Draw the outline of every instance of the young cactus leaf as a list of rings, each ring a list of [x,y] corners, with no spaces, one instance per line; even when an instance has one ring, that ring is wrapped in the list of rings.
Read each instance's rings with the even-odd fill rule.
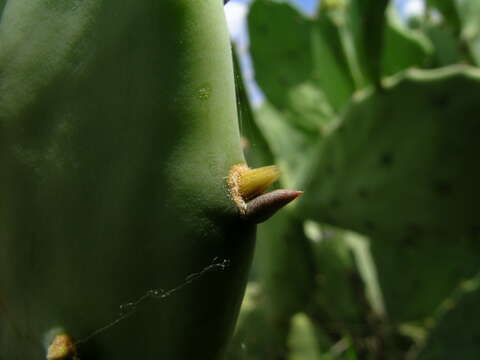
[[[277,181],[280,176],[280,172],[277,166],[266,166],[261,168],[253,169],[249,169],[243,172],[242,173],[239,179],[239,191],[242,197],[246,200],[251,199],[261,194],[276,181]]]

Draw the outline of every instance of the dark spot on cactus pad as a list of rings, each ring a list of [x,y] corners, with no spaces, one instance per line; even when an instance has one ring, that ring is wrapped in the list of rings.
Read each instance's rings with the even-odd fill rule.
[[[433,106],[439,108],[444,108],[449,106],[451,97],[450,98],[450,94],[441,94],[436,97],[433,98],[432,103],[433,101]]]
[[[416,239],[414,236],[408,235],[402,239],[403,246],[404,245],[406,247],[413,247],[415,245]]]
[[[260,24],[255,28],[257,28],[257,32],[258,34],[267,35],[269,31],[268,30],[268,26],[264,24]]]
[[[362,189],[359,189],[357,193],[360,198],[363,199],[368,199],[370,196],[370,194],[368,190],[364,188],[360,188]]]
[[[473,225],[470,232],[473,240],[478,240],[480,237],[480,225]]]
[[[420,238],[424,234],[424,230],[421,225],[420,225],[416,223],[412,223],[408,225],[407,224],[406,232],[406,236],[409,237]]]
[[[406,231],[402,240],[402,243],[407,247],[412,247],[416,244],[417,240],[421,238],[424,233],[424,231],[420,224],[415,223],[411,223],[406,226]]]
[[[341,206],[341,201],[337,198],[330,200],[330,208],[335,209]]]
[[[296,50],[291,49],[286,52],[286,53],[287,58],[290,60],[297,60],[299,56],[298,52],[296,51],[298,50]]]
[[[295,18],[295,22],[298,24],[303,24],[305,20],[303,17],[304,16],[296,15]]]
[[[334,221],[334,219],[332,215],[328,213],[325,213],[323,217],[326,223],[333,223]]]
[[[278,79],[279,84],[282,86],[289,86],[289,80],[287,78],[280,76]]]
[[[385,152],[380,155],[379,163],[380,162],[380,167],[389,167],[393,165],[394,161],[394,157],[392,153],[390,152]]]
[[[317,285],[322,286],[326,283],[326,278],[324,274],[316,274],[314,279]]]
[[[375,230],[375,225],[372,220],[367,220],[364,222],[364,226],[367,231],[371,231]]]
[[[335,167],[331,164],[328,164],[326,167],[326,173],[329,175],[333,175],[335,171],[334,168]]]
[[[453,192],[451,183],[447,181],[443,180],[438,180],[433,183],[433,189],[434,193],[440,197],[450,196]]]

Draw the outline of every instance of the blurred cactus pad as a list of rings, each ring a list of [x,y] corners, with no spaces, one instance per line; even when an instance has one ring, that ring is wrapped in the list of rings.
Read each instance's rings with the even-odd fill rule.
[[[238,83],[243,135],[250,146],[245,153],[250,163],[270,161],[280,165],[282,185],[303,190],[305,194],[299,201],[259,227],[255,259],[235,335],[227,358],[231,360],[276,359],[299,360],[334,359],[480,359],[478,316],[478,295],[480,263],[480,215],[476,208],[480,201],[478,160],[480,153],[480,3],[475,0],[427,0],[423,14],[407,18],[398,13],[393,1],[322,0],[314,15],[307,16],[285,1],[257,0],[252,2],[248,16],[250,51],[256,81],[266,99],[260,106],[250,106],[239,76]]]

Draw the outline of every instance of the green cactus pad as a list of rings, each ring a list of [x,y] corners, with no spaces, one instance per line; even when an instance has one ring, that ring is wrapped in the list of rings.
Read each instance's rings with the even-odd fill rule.
[[[446,301],[440,314],[436,317],[432,331],[418,358],[420,360],[452,359],[473,360],[478,359],[480,352],[480,342],[478,341],[480,334],[480,328],[478,320],[480,316],[480,309],[478,305],[480,301],[480,278],[478,275],[474,278],[464,282],[458,292],[450,299]]]
[[[240,148],[230,44],[221,1],[213,0],[195,2],[184,0],[141,1],[9,0],[3,11],[0,28],[0,104],[1,222],[0,251],[0,359],[44,360],[52,329],[61,328],[76,341],[80,359],[219,359],[233,326],[242,296],[253,248],[254,226],[241,220],[226,190],[225,179],[231,166],[244,160]],[[178,289],[164,297],[161,290]]]
[[[326,8],[321,8],[319,13],[314,20],[311,31],[311,38],[313,62],[313,72],[312,76],[315,82],[319,84],[324,92],[329,103],[335,112],[341,111],[345,105],[350,99],[355,87],[354,80],[350,71],[348,61],[343,50],[341,33],[338,25],[336,21],[334,11]]]
[[[258,237],[262,238],[263,242],[258,242],[257,247],[256,261],[258,261],[259,278],[265,291],[265,298],[271,318],[279,331],[288,330],[288,323],[291,316],[299,311],[303,311],[305,307],[311,300],[313,295],[312,291],[314,286],[314,259],[309,241],[304,236],[302,222],[298,221],[288,209],[274,216],[269,223],[258,225]]]
[[[475,210],[480,194],[475,185],[480,179],[480,170],[475,165],[480,146],[476,138],[480,125],[477,117],[480,107],[476,94],[480,91],[480,74],[475,70],[463,67],[454,67],[443,70],[425,71],[413,71],[386,88],[383,93],[367,93],[357,98],[347,112],[338,127],[318,148],[318,155],[305,187],[311,196],[302,198],[305,214],[313,218],[376,236],[383,235],[397,239],[412,237],[418,234],[457,238],[463,236],[478,235],[478,217]]]
[[[250,168],[256,168],[269,165],[274,163],[274,157],[266,140],[254,119],[254,110],[250,104],[246,89],[245,82],[241,71],[240,64],[235,46],[233,46],[233,53],[236,91],[237,105],[237,109],[242,139],[242,145],[247,162]]]
[[[278,331],[274,327],[268,315],[268,309],[265,303],[265,298],[260,284],[255,281],[251,281],[248,285],[245,294],[235,332],[227,353],[225,360],[273,360],[284,356],[285,350],[282,341],[285,339],[279,339],[277,336]]]
[[[383,93],[371,93],[357,99],[347,112],[338,128],[320,145],[317,160],[305,190],[311,196],[302,198],[301,208],[306,216],[371,235],[376,265],[381,270],[379,274],[388,312],[395,321],[419,319],[430,314],[455,285],[461,277],[470,276],[478,264],[479,217],[475,209],[480,199],[476,185],[480,179],[480,169],[475,166],[480,150],[477,135],[480,130],[478,118],[480,107],[476,94],[480,91],[480,74],[475,70],[463,67],[455,67],[443,70],[411,72],[386,88]],[[431,277],[450,279],[443,282],[430,282]],[[439,263],[449,264],[439,268]],[[411,301],[413,295],[419,300]]]
[[[306,314],[302,313],[299,313],[292,317],[292,325],[288,340],[289,350],[288,360],[310,360],[325,359],[329,360],[330,356],[322,354],[322,348],[327,348],[331,345],[325,335],[323,334],[323,339],[319,339],[317,332],[313,324]]]
[[[369,83],[379,84],[382,76],[381,57],[384,43],[385,13],[389,0],[370,0],[360,1],[348,0],[345,9],[345,29],[346,35],[352,42],[355,54],[351,57],[356,59],[355,63],[360,67],[363,79],[363,83],[359,83],[359,88]]]
[[[457,5],[458,1],[456,0],[426,0],[427,4],[432,8],[434,8],[439,11],[445,20],[446,23],[456,35],[459,35],[461,31],[461,20]],[[468,0],[464,2],[471,1]]]
[[[344,331],[354,334],[358,328],[356,325],[362,322],[362,308],[358,293],[363,292],[363,284],[355,266],[353,254],[344,234],[330,227],[324,226],[320,228],[318,224],[308,221],[305,225],[306,234],[313,232],[316,226],[316,236],[309,236],[315,257],[315,275],[316,283],[314,301],[316,306],[313,312],[317,323],[331,333],[338,334]]]
[[[265,0],[259,0],[253,3],[249,16],[249,26],[252,57],[255,69],[255,77],[270,103],[280,111],[294,126],[309,132],[317,132],[319,127],[323,130],[332,120],[332,115],[340,110],[349,98],[354,88],[354,81],[350,72],[348,60],[344,52],[340,28],[336,21],[334,11],[321,7],[319,14],[312,19],[304,16],[288,4]]]
[[[432,43],[433,49],[432,59],[435,67],[446,66],[461,62],[461,56],[460,45],[454,33],[450,28],[445,26],[442,24],[428,24],[425,29],[425,33]]]
[[[382,55],[381,67],[383,76],[390,76],[411,67],[424,67],[431,56],[433,51],[432,45],[427,37],[419,31],[412,30],[402,24],[398,14],[391,7],[387,12],[387,23],[385,27],[383,57]]]
[[[424,326],[440,305],[458,285],[459,281],[470,277],[478,271],[479,265],[478,254],[480,250],[479,240],[471,237],[454,237],[450,238],[436,237],[425,237],[418,233],[418,237],[414,236],[396,241],[387,237],[373,239],[371,249],[377,267],[379,271],[379,281],[382,289],[389,318],[396,323],[415,322]]]
[[[305,133],[296,131],[285,117],[270,104],[266,101],[260,108],[255,111],[255,121],[262,134],[263,134],[274,157],[276,164],[280,167],[282,174],[280,181],[284,187],[291,188],[297,188],[306,170],[307,165],[303,160],[307,154],[313,156],[315,148],[314,146],[318,140],[313,136],[306,136]]]
[[[262,88],[268,100],[292,125],[296,130],[316,134],[321,126],[329,120],[332,110],[320,85],[312,76],[313,72],[311,21],[305,17],[288,4],[265,0],[260,0],[253,3],[248,17],[252,58],[255,68],[255,79]]]
[[[466,43],[469,50],[469,54],[473,63],[479,66],[480,64],[480,2],[473,0],[463,0],[465,1],[456,0],[454,1],[461,21],[461,39]]]

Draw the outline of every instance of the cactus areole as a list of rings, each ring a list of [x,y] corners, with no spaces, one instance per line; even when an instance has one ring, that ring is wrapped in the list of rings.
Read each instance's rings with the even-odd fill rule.
[[[232,60],[222,0],[160,0],[8,0],[3,2],[0,30],[0,159],[1,163],[0,250],[0,360],[25,360],[220,359],[233,328],[244,289],[254,243],[255,225],[234,203],[226,181],[232,165],[244,163],[238,130]],[[256,204],[256,219],[261,208]]]

